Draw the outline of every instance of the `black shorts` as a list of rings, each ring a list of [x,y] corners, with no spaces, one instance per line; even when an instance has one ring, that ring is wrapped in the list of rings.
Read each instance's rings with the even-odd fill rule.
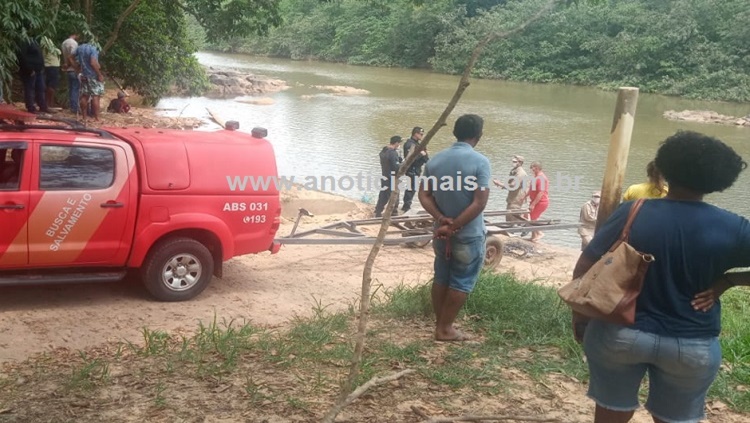
[[[51,88],[56,89],[59,87],[60,75],[60,67],[45,67],[45,84],[47,88]]]

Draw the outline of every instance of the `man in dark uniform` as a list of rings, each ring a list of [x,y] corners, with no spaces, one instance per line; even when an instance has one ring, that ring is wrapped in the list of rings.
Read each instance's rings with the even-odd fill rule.
[[[25,105],[28,111],[32,113],[40,112],[45,113],[50,113],[46,101],[46,93],[44,69],[44,57],[42,49],[36,40],[31,39],[21,43],[18,47],[17,52],[19,71],[19,75],[23,84]]]
[[[375,217],[381,217],[390,197],[393,188],[397,183],[395,176],[403,159],[398,155],[398,148],[403,140],[401,136],[396,135],[391,137],[389,145],[384,147],[379,154],[381,167],[381,187],[377,204],[375,210]],[[394,209],[394,216],[398,206],[398,197]]]
[[[407,170],[405,174],[409,179],[409,184],[405,190],[404,195],[402,212],[406,212],[410,209],[416,190],[416,182],[421,174],[422,166],[429,161],[429,157],[426,151],[422,150],[419,155]],[[414,127],[412,130],[411,137],[404,143],[404,159],[406,159],[413,149],[420,146],[420,142],[424,135],[424,129],[420,127]]]

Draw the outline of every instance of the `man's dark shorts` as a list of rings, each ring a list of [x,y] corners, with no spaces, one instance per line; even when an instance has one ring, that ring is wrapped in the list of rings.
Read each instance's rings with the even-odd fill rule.
[[[45,67],[45,83],[47,88],[57,89],[59,87],[60,79],[60,67]]]

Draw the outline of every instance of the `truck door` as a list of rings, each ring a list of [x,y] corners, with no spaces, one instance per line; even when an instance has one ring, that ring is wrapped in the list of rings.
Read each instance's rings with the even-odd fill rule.
[[[28,154],[28,143],[23,141],[0,141],[0,268],[25,267],[28,263],[28,257],[27,222],[30,204],[29,197],[29,188],[30,162]]]
[[[124,148],[115,144],[77,141],[73,144],[68,143],[39,142],[34,145],[38,165],[31,181],[31,201],[37,205],[29,217],[29,265],[60,266],[118,266],[124,264],[127,244],[123,242],[123,236],[129,224],[129,214],[135,206],[131,203],[129,178],[133,163],[129,161]]]

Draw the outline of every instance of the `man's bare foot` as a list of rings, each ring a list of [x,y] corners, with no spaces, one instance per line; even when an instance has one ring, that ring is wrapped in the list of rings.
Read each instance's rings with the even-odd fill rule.
[[[458,342],[467,341],[473,339],[471,336],[463,332],[454,330],[452,334],[444,335],[440,335],[436,334],[435,340],[439,342]]]
[[[532,236],[530,239],[531,242],[537,242],[542,238],[544,237],[544,234],[540,234],[536,236]]]

